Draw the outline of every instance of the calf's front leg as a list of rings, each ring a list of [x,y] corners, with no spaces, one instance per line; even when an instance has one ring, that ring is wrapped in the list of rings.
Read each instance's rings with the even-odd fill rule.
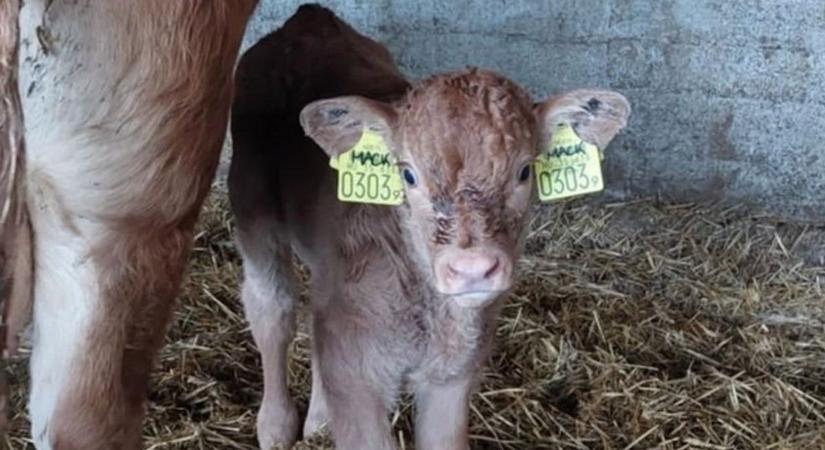
[[[388,416],[389,412],[380,396],[368,386],[353,381],[348,383],[341,380],[333,381],[329,378],[325,378],[324,383],[328,388],[327,393],[335,393],[329,395],[332,434],[336,444],[336,448],[340,450],[396,450],[397,446],[391,434],[391,425]]]
[[[417,389],[416,396],[417,415],[415,424],[416,448],[423,450],[469,450],[469,439],[468,435],[469,419],[469,402],[472,391],[473,381],[471,377],[467,377],[455,380],[447,384],[424,384]]]
[[[392,382],[380,383],[375,381],[373,377],[367,375],[369,371],[367,365],[378,360],[378,355],[369,356],[363,353],[371,346],[356,342],[343,332],[330,332],[323,324],[323,319],[315,318],[314,336],[316,340],[317,356],[319,364],[321,384],[330,416],[330,426],[337,450],[396,450],[397,446],[392,436],[389,415],[387,388]]]

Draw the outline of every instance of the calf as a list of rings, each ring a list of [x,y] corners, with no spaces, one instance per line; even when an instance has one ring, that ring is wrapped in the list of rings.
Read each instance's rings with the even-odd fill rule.
[[[490,346],[499,307],[514,279],[515,263],[521,253],[534,187],[531,168],[540,148],[546,147],[556,123],[570,122],[581,137],[604,147],[625,124],[630,105],[620,94],[602,91],[573,91],[535,105],[522,87],[490,71],[472,70],[433,76],[411,87],[398,71],[385,47],[357,33],[323,7],[304,6],[279,30],[260,41],[242,57],[238,71],[232,121],[234,151],[229,178],[230,197],[237,224],[245,275],[242,296],[253,335],[262,355],[265,389],[257,423],[261,448],[292,444],[297,436],[298,416],[287,391],[286,349],[292,335],[297,284],[293,272],[293,252],[312,272],[310,296],[313,314],[313,383],[305,436],[329,420],[339,449],[394,449],[388,415],[405,383],[415,394],[417,404],[416,437],[418,449],[468,449],[468,401]],[[336,174],[328,160],[354,147],[364,131],[385,141],[405,183],[403,204],[394,207],[340,202],[336,197]]]

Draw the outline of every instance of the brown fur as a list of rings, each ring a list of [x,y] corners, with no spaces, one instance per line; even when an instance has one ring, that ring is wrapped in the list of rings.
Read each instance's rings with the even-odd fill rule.
[[[148,377],[154,355],[161,344],[188,255],[194,223],[215,171],[224,136],[232,90],[232,73],[244,28],[257,0],[210,1],[120,0],[75,2],[50,0],[43,24],[50,34],[58,37],[43,57],[79,65],[63,87],[46,86],[48,98],[69,97],[53,108],[61,113],[55,128],[91,145],[74,149],[67,144],[66,151],[85,152],[74,159],[72,154],[59,154],[63,161],[40,160],[30,175],[40,190],[58,201],[64,228],[91,244],[89,259],[97,276],[99,299],[84,338],[85,346],[73,362],[69,385],[63,390],[48,424],[49,440],[54,450],[136,449],[141,447],[141,420]],[[73,177],[89,179],[90,190],[67,190]],[[92,99],[84,88],[88,83],[100,88]],[[31,149],[36,156],[47,149]]]
[[[434,220],[430,222],[426,234],[432,236],[429,252],[437,252],[439,248],[452,243],[463,249],[490,240],[505,239],[503,246],[512,247],[519,236],[510,232],[518,229],[523,220],[523,204],[509,205],[502,194],[515,187],[517,172],[523,164],[532,160],[538,151],[536,124],[529,95],[513,82],[491,72],[472,69],[466,72],[435,76],[418,84],[398,108],[399,113],[397,145],[400,149],[399,161],[413,160],[430,196],[429,206]]]
[[[313,314],[313,391],[304,432],[308,434],[329,418],[338,448],[393,449],[387,414],[405,383],[416,393],[419,414],[416,425],[417,449],[467,449],[468,398],[493,336],[493,323],[520,252],[534,180],[519,180],[519,172],[534,159],[551,134],[545,129],[554,119],[568,120],[551,107],[534,111],[532,101],[523,89],[496,73],[474,69],[431,77],[410,89],[385,49],[361,35],[323,8],[305,5],[282,28],[254,45],[241,60],[232,120],[234,150],[229,185],[245,272],[243,298],[252,331],[264,362],[264,397],[257,421],[260,445],[291,444],[297,435],[296,410],[286,391],[286,347],[291,336],[296,296],[294,275],[288,270],[293,251],[310,267]],[[401,167],[413,168],[420,183],[406,190],[407,202],[395,208],[339,202],[336,198],[336,172],[329,168],[328,157],[350,149],[366,127],[384,136]],[[439,259],[464,250],[498,254],[504,283],[469,307],[461,306],[458,296],[443,294],[437,284]],[[607,103],[619,94],[585,91]],[[589,128],[599,117],[581,117],[583,128]],[[563,95],[556,102],[578,103]],[[610,138],[598,135],[602,144]]]
[[[25,149],[23,135],[23,119],[17,87],[17,56],[19,4],[17,0],[10,0],[0,3],[0,315],[3,333],[0,337],[0,351],[3,359],[0,363],[0,371],[4,372],[5,357],[17,349],[18,334],[26,323],[32,296],[31,274],[32,268],[30,231],[25,201],[25,186],[23,181],[25,172]],[[5,375],[0,372],[0,439],[6,428],[7,389]]]

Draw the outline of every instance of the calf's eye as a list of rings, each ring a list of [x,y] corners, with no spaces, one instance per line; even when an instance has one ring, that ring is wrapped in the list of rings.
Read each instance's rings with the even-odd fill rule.
[[[411,169],[405,167],[402,171],[402,175],[405,181],[410,187],[414,187],[416,184],[416,179],[415,175]]]
[[[531,165],[526,163],[520,171],[518,177],[519,182],[523,183],[529,180],[531,173]]]

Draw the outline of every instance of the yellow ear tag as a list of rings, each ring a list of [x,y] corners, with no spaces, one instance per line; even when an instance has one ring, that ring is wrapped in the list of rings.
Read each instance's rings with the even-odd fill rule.
[[[403,203],[404,197],[403,183],[398,168],[394,159],[381,135],[365,128],[360,139],[351,150],[330,159],[330,166],[338,170],[338,197],[339,201],[386,205],[399,205]]]
[[[554,130],[551,142],[547,149],[541,152],[535,163],[535,169],[540,201],[550,201],[602,191],[604,187],[601,165],[602,155],[597,146],[582,140],[568,123],[562,123]]]

